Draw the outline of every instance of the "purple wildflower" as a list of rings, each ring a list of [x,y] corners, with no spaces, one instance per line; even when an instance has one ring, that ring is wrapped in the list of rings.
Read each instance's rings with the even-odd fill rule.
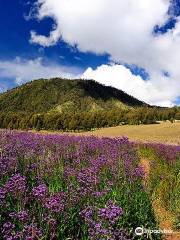
[[[38,186],[33,188],[32,191],[32,195],[39,200],[41,200],[45,198],[47,194],[48,190],[47,186],[44,184],[42,184]]]
[[[90,222],[92,219],[93,215],[93,211],[92,207],[88,207],[86,208],[80,212],[80,215],[84,218],[86,222]]]
[[[65,205],[64,196],[65,196],[63,192],[59,192],[61,193],[57,193],[52,196],[50,196],[50,197],[46,199],[45,206],[48,209],[52,212],[57,213],[59,213],[63,211],[65,207]]]
[[[26,188],[26,179],[25,177],[20,175],[21,174],[16,174],[10,178],[5,185],[5,188],[6,192],[10,193],[14,196],[17,196],[19,194],[23,194],[25,192]]]
[[[138,168],[137,166],[134,170],[133,176],[136,178],[142,178],[143,177],[145,173],[144,169],[140,166]]]
[[[13,229],[14,231],[15,225],[14,224],[10,222],[7,222],[3,224],[2,231],[1,231],[3,235],[6,239],[10,238],[11,240],[12,234]]]
[[[0,187],[0,205],[2,205],[4,203],[6,195],[6,192],[4,188]]]
[[[107,194],[107,190],[103,190],[105,191],[97,191],[92,194],[93,196],[98,197],[105,196],[103,195]]]
[[[106,207],[99,210],[98,216],[101,218],[108,220],[109,222],[113,224],[117,221],[119,217],[123,215],[123,211],[121,207],[114,205],[113,202],[110,201],[108,202]]]
[[[79,191],[82,195],[86,195],[93,192],[94,188],[96,188],[97,184],[99,183],[99,179],[96,172],[94,168],[89,168],[81,170],[81,172],[79,172],[77,176],[77,180],[80,186]]]
[[[22,239],[29,240],[36,240],[41,238],[43,234],[42,235],[42,230],[37,227],[37,224],[33,223],[35,224],[26,225],[23,230],[23,234],[24,238]]]
[[[28,216],[29,218],[27,211],[21,211],[17,213],[16,216],[19,221],[23,222],[27,222],[28,220]]]

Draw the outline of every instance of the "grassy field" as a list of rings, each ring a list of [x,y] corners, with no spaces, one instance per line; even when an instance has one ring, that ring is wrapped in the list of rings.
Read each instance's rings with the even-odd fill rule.
[[[168,234],[164,236],[163,240],[176,240],[180,239],[180,220],[179,216],[180,210],[180,174],[180,147],[171,145],[161,144],[153,144],[146,143],[139,145],[139,152],[138,154],[141,160],[141,165],[145,171],[144,180],[144,186],[150,197],[157,221],[159,222],[160,229],[169,229],[173,230],[173,234]]]
[[[180,144],[180,122],[173,123],[167,122],[163,122],[159,124],[139,125],[128,125],[113,127],[99,129],[92,131],[76,133],[78,132],[67,132],[62,132],[54,131],[56,132],[50,131],[42,130],[39,132],[44,133],[54,133],[80,135],[89,136],[93,135],[99,137],[116,137],[125,136],[129,138],[130,140],[144,142],[158,142],[172,144]],[[33,132],[35,131],[30,131]]]
[[[0,167],[0,239],[30,239],[25,237],[39,236],[31,239],[61,239],[66,240],[70,239],[93,240],[97,239],[150,240],[180,240],[180,146],[147,142],[133,143],[124,138],[113,138],[112,130],[110,135],[97,135],[101,136],[111,136],[112,138],[100,138],[68,134],[52,134],[43,132],[36,134],[18,131],[1,130],[0,135],[0,148],[1,152]],[[153,132],[153,127],[165,128],[161,132],[165,134],[170,127],[168,142],[173,138],[172,128],[177,138],[180,124],[165,124],[146,126],[126,126],[126,130],[132,127],[141,128],[145,127]],[[154,232],[149,233],[144,230],[161,230],[168,230],[170,232],[162,235]],[[144,229],[143,236],[136,236],[135,229],[140,226]],[[98,130],[87,134],[97,134]],[[162,137],[155,141],[164,141]],[[146,142],[149,137],[146,131]],[[120,129],[125,127],[119,127],[111,129]],[[107,133],[110,128],[103,130]],[[172,143],[178,143],[177,139]]]
[[[100,137],[112,137],[127,136],[130,140],[150,142],[152,141],[165,143],[174,144],[180,144],[180,122],[172,123],[166,122],[164,122],[159,124],[145,125],[130,125],[114,127],[109,128],[105,128],[89,132],[80,133],[83,135],[94,135]]]

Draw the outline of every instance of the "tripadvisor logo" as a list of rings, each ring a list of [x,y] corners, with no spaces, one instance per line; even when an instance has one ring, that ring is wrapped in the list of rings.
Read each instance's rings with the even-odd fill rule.
[[[153,234],[172,234],[175,233],[171,230],[165,229],[162,230],[162,229],[157,230],[159,229],[155,229],[151,230],[153,229],[148,229],[141,227],[137,227],[135,230],[135,234],[138,236],[142,236],[144,234],[150,235]]]
[[[144,231],[142,227],[138,227],[135,229],[135,233],[138,237],[139,236],[143,235]]]

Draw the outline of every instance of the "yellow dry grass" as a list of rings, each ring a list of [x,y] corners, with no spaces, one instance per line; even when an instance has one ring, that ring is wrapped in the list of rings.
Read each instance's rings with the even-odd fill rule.
[[[143,125],[128,125],[101,129],[89,132],[78,133],[81,135],[94,135],[100,137],[113,137],[126,136],[130,139],[135,141],[152,142],[152,141],[165,143],[174,144],[180,144],[180,122],[173,123],[167,122],[163,122],[159,124]]]
[[[124,136],[129,138],[130,140],[142,142],[156,142],[172,144],[179,144],[180,146],[180,122],[171,123],[169,122],[161,122],[160,124],[138,125],[128,125],[113,127],[98,129],[93,131],[83,132],[71,132],[51,131],[41,130],[40,133],[47,134],[55,133],[73,135],[80,135],[91,136],[91,135],[99,137],[120,137]],[[35,130],[31,130],[31,132],[36,132]]]

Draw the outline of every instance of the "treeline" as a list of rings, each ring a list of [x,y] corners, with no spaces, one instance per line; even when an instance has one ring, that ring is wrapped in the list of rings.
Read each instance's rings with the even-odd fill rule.
[[[170,120],[172,123],[175,119],[180,120],[180,108],[147,108],[139,108],[128,110],[122,110],[116,109],[109,111],[85,112],[67,112],[61,113],[55,112],[39,114],[35,114],[23,112],[15,113],[11,112],[5,113],[0,113],[0,128],[15,129],[20,129],[24,130],[30,129],[43,130],[41,129],[49,130],[72,131],[85,131],[98,128],[115,126],[129,124],[135,125],[140,124],[151,124],[160,121]]]

